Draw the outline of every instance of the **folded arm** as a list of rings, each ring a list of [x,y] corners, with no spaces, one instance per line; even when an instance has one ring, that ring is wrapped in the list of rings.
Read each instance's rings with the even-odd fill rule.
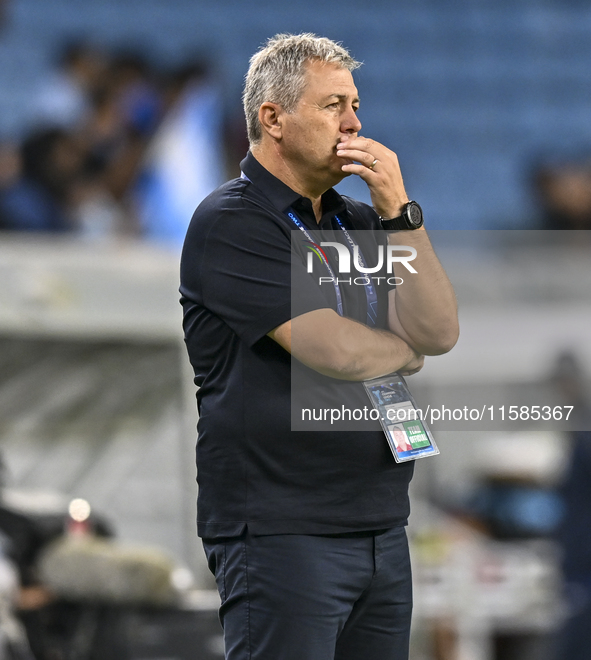
[[[390,330],[406,341],[413,349],[424,355],[438,355],[448,352],[456,344],[459,334],[459,329],[456,297],[451,284],[432,247],[425,230],[415,230],[389,234],[388,241],[390,245],[406,245],[416,248],[417,256],[411,263],[417,273],[412,273],[402,264],[396,266],[396,276],[403,278],[403,283],[389,293],[388,321]]]
[[[373,329],[355,321],[339,316],[333,309],[319,309],[294,318],[271,331],[267,334],[300,361],[309,367],[327,376],[344,380],[360,381],[399,371],[406,376],[419,371],[423,364],[423,356],[410,347],[403,339],[391,332]]]

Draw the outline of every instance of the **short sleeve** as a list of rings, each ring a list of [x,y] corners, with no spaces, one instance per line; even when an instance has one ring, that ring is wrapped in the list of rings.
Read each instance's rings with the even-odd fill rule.
[[[197,302],[219,317],[248,345],[252,345],[270,331],[293,317],[293,309],[299,314],[330,306],[325,297],[305,271],[304,265],[293,259],[289,227],[265,211],[240,213],[240,209],[226,209],[219,212],[206,223],[196,221],[201,228],[206,224],[206,229],[191,237],[191,229],[188,235],[188,243],[202,243],[194,250],[200,255],[198,267],[186,269],[183,294]],[[183,261],[190,261],[191,257],[186,243]],[[294,273],[298,283],[292,290]]]

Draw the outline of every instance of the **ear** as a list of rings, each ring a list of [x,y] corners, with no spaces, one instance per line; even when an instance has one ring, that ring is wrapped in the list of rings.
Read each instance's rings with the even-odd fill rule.
[[[265,102],[260,106],[258,116],[263,132],[265,132],[271,137],[276,140],[280,140],[282,137],[282,123],[284,111],[280,105],[269,102]]]

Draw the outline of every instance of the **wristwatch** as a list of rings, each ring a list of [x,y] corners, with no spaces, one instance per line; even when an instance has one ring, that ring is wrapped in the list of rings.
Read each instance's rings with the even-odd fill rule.
[[[386,231],[413,230],[419,229],[423,224],[424,220],[422,210],[419,204],[414,201],[408,201],[403,207],[401,215],[392,219],[385,219],[380,216],[382,228]]]

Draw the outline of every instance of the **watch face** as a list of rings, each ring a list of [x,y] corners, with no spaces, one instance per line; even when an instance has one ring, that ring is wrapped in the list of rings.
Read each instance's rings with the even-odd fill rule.
[[[421,208],[416,202],[410,202],[407,208],[407,216],[410,223],[415,227],[420,227],[423,222],[423,216]]]

